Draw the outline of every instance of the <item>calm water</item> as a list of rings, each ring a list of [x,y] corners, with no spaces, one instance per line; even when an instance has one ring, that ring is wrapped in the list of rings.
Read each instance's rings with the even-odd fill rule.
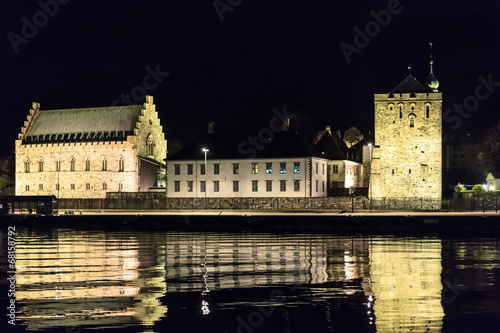
[[[457,239],[350,236],[323,234],[279,234],[184,233],[149,231],[86,231],[66,229],[44,230],[17,229],[16,233],[17,309],[15,331],[72,332],[95,331],[128,332],[440,332],[492,332],[500,330],[500,241],[496,239]],[[1,271],[7,271],[5,230],[3,230]],[[2,278],[2,299],[7,295],[7,280]],[[2,326],[8,321],[2,314]]]

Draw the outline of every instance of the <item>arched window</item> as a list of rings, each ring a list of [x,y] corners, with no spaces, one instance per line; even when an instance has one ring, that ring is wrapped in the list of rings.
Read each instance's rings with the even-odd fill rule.
[[[41,156],[38,163],[40,165],[38,165],[39,167],[39,172],[43,172],[43,159]]]
[[[410,116],[409,118],[409,122],[410,128],[413,128],[415,124],[414,123],[414,116]]]
[[[107,190],[107,184],[105,183],[103,183],[103,190]]]
[[[90,171],[90,161],[88,157],[86,158],[85,171]]]
[[[118,168],[120,172],[123,172],[124,170],[124,161],[123,156],[120,156],[119,159],[118,164]]]
[[[56,170],[57,172],[61,171],[61,163],[60,156],[59,154],[55,154],[57,155],[56,164]]]
[[[25,162],[24,163],[25,173],[29,173],[30,171],[30,162],[29,158],[26,158]]]
[[[426,118],[429,118],[430,112],[430,105],[426,105]]]
[[[415,104],[411,104],[411,111],[415,111]]]
[[[73,157],[71,157],[70,162],[70,171],[75,171],[75,158]]]
[[[102,159],[102,171],[106,171],[107,169],[107,161],[105,156],[103,156]]]
[[[403,115],[403,105],[401,104],[399,104],[399,118],[401,119]]]
[[[147,155],[154,155],[154,140],[152,135],[150,134],[149,134],[146,142],[147,148]]]

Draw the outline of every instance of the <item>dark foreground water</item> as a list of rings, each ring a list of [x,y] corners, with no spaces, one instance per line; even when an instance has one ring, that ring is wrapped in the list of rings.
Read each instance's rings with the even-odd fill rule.
[[[16,228],[16,327],[8,324],[7,310],[2,310],[2,332],[32,331],[55,332],[162,332],[476,332],[500,332],[500,240],[491,238],[444,239],[435,237],[352,236],[329,234],[290,234],[190,233],[151,231],[87,231],[67,229],[39,230]],[[8,272],[6,226],[2,233],[1,269]],[[2,299],[7,300],[8,286],[6,277],[1,277]]]

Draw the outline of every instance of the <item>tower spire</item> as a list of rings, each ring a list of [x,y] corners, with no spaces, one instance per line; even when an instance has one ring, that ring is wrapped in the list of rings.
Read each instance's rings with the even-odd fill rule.
[[[426,83],[429,88],[433,91],[435,92],[439,91],[437,89],[439,86],[439,82],[436,78],[433,73],[433,56],[432,49],[433,43],[431,42],[429,42],[430,48],[430,62],[429,60],[430,68],[430,72],[427,79]]]

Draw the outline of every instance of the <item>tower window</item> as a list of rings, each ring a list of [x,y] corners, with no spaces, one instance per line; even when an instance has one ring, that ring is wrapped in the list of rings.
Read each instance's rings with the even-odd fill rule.
[[[394,174],[395,173],[393,168],[392,170],[392,174]]]
[[[43,184],[39,184],[39,190],[42,191],[43,191]]]
[[[414,118],[412,115],[409,120],[410,122],[410,128],[413,128],[414,126]]]
[[[105,183],[103,183],[103,190],[107,190],[107,184]]]
[[[43,160],[41,157],[39,160],[39,171],[42,172],[43,172]]]
[[[86,189],[89,190],[90,190],[90,183],[86,183]]]
[[[26,159],[24,163],[25,173],[29,173],[30,171],[30,160],[28,159]]]
[[[70,161],[70,171],[75,171],[75,160],[73,156]]]
[[[123,172],[124,170],[124,160],[122,156],[119,157],[118,166],[119,172]]]
[[[154,140],[151,134],[149,134],[149,136],[147,138],[147,143],[146,141],[147,149],[147,155],[153,155],[154,151]]]
[[[106,157],[103,157],[102,160],[102,171],[106,171],[107,169],[107,162]]]
[[[428,105],[426,105],[426,118],[429,118],[430,112],[430,106]]]
[[[90,161],[88,157],[86,159],[85,167],[85,171],[90,171]]]

